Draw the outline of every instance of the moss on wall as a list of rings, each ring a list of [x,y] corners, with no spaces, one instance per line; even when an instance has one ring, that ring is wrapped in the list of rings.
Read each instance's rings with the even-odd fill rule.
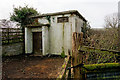
[[[64,49],[62,46],[62,50],[61,57],[64,58],[65,58],[65,54]]]

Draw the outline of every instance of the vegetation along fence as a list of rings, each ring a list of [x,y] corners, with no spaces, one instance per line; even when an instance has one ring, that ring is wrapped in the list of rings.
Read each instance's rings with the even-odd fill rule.
[[[22,42],[24,39],[24,35],[23,37],[24,34],[20,28],[2,28],[2,44],[7,44],[11,43]]]
[[[111,80],[116,79],[120,79],[120,54],[119,54],[120,52],[116,51],[112,51],[101,49],[97,49],[85,46],[83,46],[83,34],[81,33],[75,33],[77,32],[73,33],[72,40],[72,56],[71,60],[72,66],[67,69],[72,70],[73,68],[73,75],[72,73],[73,77],[71,78],[76,78],[82,80],[98,80],[105,79],[103,80],[113,79]]]

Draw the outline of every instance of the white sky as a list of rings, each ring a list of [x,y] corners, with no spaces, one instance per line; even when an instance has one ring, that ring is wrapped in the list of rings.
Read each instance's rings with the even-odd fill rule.
[[[92,28],[99,28],[103,27],[104,23],[104,17],[107,15],[109,15],[113,13],[117,13],[118,11],[118,1],[120,0],[1,0],[0,3],[0,19],[9,19],[10,15],[13,11],[13,4],[16,7],[20,6],[24,6],[25,4],[29,6],[29,7],[33,7],[37,9],[38,12],[42,13],[46,13],[57,12],[71,10],[78,10],[80,13],[81,14],[89,21]]]

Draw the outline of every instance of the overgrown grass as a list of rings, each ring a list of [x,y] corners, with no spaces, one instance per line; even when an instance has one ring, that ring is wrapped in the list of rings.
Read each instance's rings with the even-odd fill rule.
[[[92,47],[91,49],[87,47],[83,46],[81,48],[80,46],[78,50],[82,50],[83,52],[84,59],[85,61],[84,60],[85,64],[94,64],[107,63],[114,63],[118,62],[117,57],[119,55],[114,53],[113,55],[113,52],[106,51],[102,51],[98,49],[94,49]]]

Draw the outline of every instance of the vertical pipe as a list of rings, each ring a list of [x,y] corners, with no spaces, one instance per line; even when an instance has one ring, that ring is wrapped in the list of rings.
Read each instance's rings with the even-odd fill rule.
[[[2,29],[0,27],[0,80],[2,80]]]
[[[119,46],[118,47],[120,52],[120,0],[118,3],[118,38]]]

